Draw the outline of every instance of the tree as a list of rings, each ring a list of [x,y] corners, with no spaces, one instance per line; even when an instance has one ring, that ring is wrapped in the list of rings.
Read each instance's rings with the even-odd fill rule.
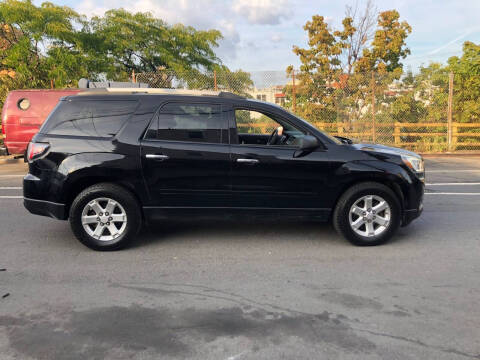
[[[83,32],[85,50],[94,56],[105,59],[104,70],[107,78],[114,80],[127,80],[132,72],[154,72],[161,68],[172,70],[179,74],[212,70],[214,66],[221,63],[213,49],[218,46],[218,42],[222,37],[221,33],[217,30],[200,31],[180,24],[169,26],[163,20],[156,18],[150,13],[131,13],[122,9],[108,10],[102,17],[94,17]]]
[[[455,56],[450,58],[446,70],[454,73],[455,78],[454,83],[454,115],[455,121],[462,122],[476,122],[480,121],[480,46],[468,41],[463,44],[463,53],[460,58]]]
[[[127,81],[133,73],[164,71],[175,75],[176,79],[199,87],[200,81],[213,83],[212,71],[217,70],[219,86],[226,89],[240,89],[244,92],[252,83],[248,74],[240,70],[233,72],[225,67],[214,51],[223,35],[217,30],[200,31],[182,24],[170,25],[148,13],[131,13],[123,9],[108,10],[104,15],[89,19],[67,7],[45,2],[38,7],[30,0],[2,0],[0,4],[0,107],[9,90],[24,88],[49,88],[52,79],[56,88],[75,87],[80,78]],[[168,80],[160,85],[168,84]]]
[[[232,92],[244,96],[250,96],[249,91],[253,86],[254,84],[250,77],[250,73],[240,70],[232,71],[223,65],[215,65],[212,71],[202,72],[203,73],[191,72],[185,75],[182,79],[181,86],[185,86],[192,89],[209,89],[211,90],[215,88],[215,75],[216,77],[218,91],[225,91]]]
[[[383,11],[378,16],[375,30],[372,19],[376,13],[372,2],[368,2],[364,12],[358,17],[358,9],[347,8],[346,17],[342,20],[342,29],[332,29],[326,22],[323,16],[315,15],[304,26],[309,38],[308,48],[300,48],[294,45],[293,52],[300,57],[301,65],[298,79],[301,84],[297,90],[297,108],[300,114],[313,121],[343,121],[347,127],[353,120],[365,115],[365,108],[371,101],[373,92],[378,103],[384,101],[384,92],[388,84],[401,76],[403,71],[401,61],[410,53],[405,43],[407,37],[411,30],[407,22],[400,22],[400,14],[395,10]],[[288,67],[286,73],[291,74],[292,67]],[[287,94],[292,91],[287,87]]]
[[[361,14],[358,7],[358,1],[353,8],[353,6],[347,6],[346,9],[345,16],[352,19],[352,24],[356,31],[350,33],[348,40],[348,44],[346,58],[346,69],[343,70],[348,74],[351,74],[354,66],[362,54],[365,47],[373,38],[378,11],[372,0],[368,0],[363,12]]]
[[[375,71],[382,73],[394,73],[397,78],[401,75],[403,66],[400,61],[410,54],[410,50],[406,46],[405,41],[412,30],[409,24],[405,21],[399,22],[400,14],[395,10],[380,12],[378,19],[378,27],[370,47],[364,49],[363,56],[358,62],[358,72]]]
[[[6,0],[0,3],[0,22],[5,30],[0,33],[2,43],[7,44],[7,48],[0,54],[0,70],[12,69],[18,81],[23,82],[31,87],[47,87],[50,79],[55,79],[59,86],[67,86],[71,83],[72,79],[81,77],[88,73],[88,69],[76,47],[75,26],[80,24],[80,16],[68,7],[62,7],[46,2],[37,8],[31,1]]]

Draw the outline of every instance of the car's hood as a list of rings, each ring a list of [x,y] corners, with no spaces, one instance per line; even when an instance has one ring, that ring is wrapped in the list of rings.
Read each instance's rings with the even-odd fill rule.
[[[418,154],[414,152],[399,148],[391,147],[383,145],[377,144],[352,144],[351,146],[359,150],[368,151],[369,151],[399,155],[411,156],[420,158],[422,157]]]

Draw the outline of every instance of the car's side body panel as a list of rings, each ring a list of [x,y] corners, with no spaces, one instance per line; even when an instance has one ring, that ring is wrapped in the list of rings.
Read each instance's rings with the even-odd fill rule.
[[[154,95],[138,95],[114,95],[115,99],[136,99],[140,102],[134,114],[113,138],[77,138],[70,136],[58,136],[39,133],[35,136],[34,141],[50,143],[50,152],[44,157],[29,164],[30,172],[24,180],[24,192],[27,208],[34,213],[66,219],[71,201],[81,189],[99,182],[116,182],[134,193],[142,207],[146,220],[182,216],[207,216],[244,215],[313,217],[323,220],[328,219],[342,193],[353,184],[365,181],[377,181],[391,186],[401,199],[405,224],[420,211],[424,184],[403,164],[398,156],[358,150],[349,145],[338,145],[314,128],[275,106],[254,101],[213,97]],[[202,101],[219,103],[226,111],[227,141],[215,144],[179,141],[168,141],[145,139],[145,134],[156,114],[164,104],[173,101]],[[321,142],[317,149],[295,157],[296,148],[287,146],[241,145],[234,141],[236,132],[233,111],[237,107],[248,107],[282,116]],[[71,96],[71,101],[105,98],[111,100],[113,95]],[[147,159],[146,155],[166,155],[165,160]],[[239,159],[256,159],[259,163],[238,162]]]

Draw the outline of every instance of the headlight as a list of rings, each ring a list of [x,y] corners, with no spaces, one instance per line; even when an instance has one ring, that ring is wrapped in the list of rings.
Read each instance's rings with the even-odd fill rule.
[[[405,164],[414,171],[418,173],[420,173],[424,172],[424,162],[422,158],[414,157],[415,156],[401,155],[402,159]]]

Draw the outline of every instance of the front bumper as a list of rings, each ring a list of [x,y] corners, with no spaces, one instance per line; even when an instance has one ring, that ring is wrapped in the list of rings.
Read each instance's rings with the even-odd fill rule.
[[[423,211],[424,208],[423,203],[423,192],[417,208],[418,209],[414,209],[404,210],[402,222],[402,226],[406,226],[421,215]]]
[[[404,213],[402,222],[402,226],[406,226],[410,224],[410,223],[421,215],[423,211],[423,206],[421,209],[407,210]]]

